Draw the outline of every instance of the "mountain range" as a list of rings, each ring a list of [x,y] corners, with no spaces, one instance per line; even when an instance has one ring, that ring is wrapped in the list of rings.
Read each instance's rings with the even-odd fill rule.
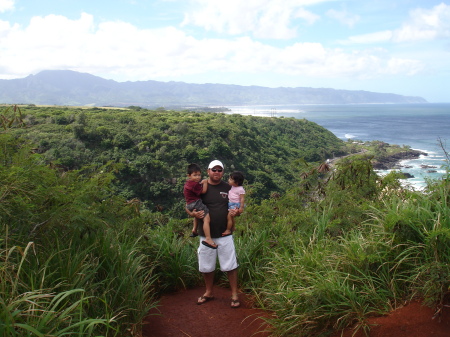
[[[247,86],[220,84],[193,84],[181,82],[141,81],[135,81],[119,82],[84,73],[68,70],[44,70],[37,74],[18,79],[0,80],[0,103],[13,104],[57,105],[78,106],[113,106],[117,107],[132,106],[150,107],[214,106],[280,104],[341,104],[374,103],[427,103],[423,97],[404,96],[390,93],[380,93],[365,91],[339,90],[330,88],[288,87],[273,88],[258,86]]]

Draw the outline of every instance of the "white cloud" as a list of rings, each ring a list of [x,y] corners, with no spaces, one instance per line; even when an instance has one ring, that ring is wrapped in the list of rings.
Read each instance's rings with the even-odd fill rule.
[[[292,38],[296,36],[296,28],[291,26],[298,18],[309,24],[314,23],[318,18],[318,16],[304,9],[304,6],[321,2],[325,0],[286,0],[282,2],[267,0],[230,0],[226,1],[212,0],[195,0],[198,5],[197,9],[186,14],[182,25],[193,25],[198,26],[210,31],[235,35],[251,33],[257,38],[288,39]]]
[[[0,0],[0,13],[7,12],[5,11],[14,10],[15,0]]]
[[[450,5],[442,3],[430,9],[416,9],[410,12],[410,19],[399,28],[394,30],[388,30],[367,34],[352,36],[343,41],[338,41],[342,44],[364,44],[388,42],[400,43],[403,42],[411,42],[432,40],[441,39],[448,39],[450,36]]]
[[[441,38],[450,38],[450,6],[442,3],[430,9],[416,9],[410,12],[410,20],[399,29],[394,32],[393,41],[396,42],[404,42],[424,40],[431,40]]]
[[[421,63],[409,59],[391,58],[384,50],[368,50],[356,52],[347,52],[343,50],[326,48],[321,43],[297,43],[281,48],[258,42],[249,37],[240,37],[232,40],[218,39],[197,39],[174,27],[169,27],[158,29],[140,29],[128,23],[119,21],[106,21],[97,25],[92,15],[84,13],[76,20],[71,20],[63,16],[51,15],[43,17],[33,17],[27,27],[12,25],[4,21],[0,21],[0,66],[3,78],[13,78],[22,77],[47,69],[68,69],[96,74],[107,74],[113,78],[123,78],[127,80],[176,79],[182,76],[212,72],[241,74],[270,73],[285,74],[295,76],[310,76],[324,78],[335,78],[341,76],[352,78],[375,77],[386,74],[414,74],[421,70]]]
[[[391,58],[387,63],[387,73],[392,74],[399,74],[414,75],[422,71],[423,70],[423,66],[418,62],[414,60],[403,59],[397,58]]]
[[[346,52],[340,49],[328,49],[317,43],[305,43],[301,44],[296,44],[284,50],[282,54],[284,54],[283,62],[279,66],[282,71],[286,73],[316,77],[327,78],[335,78],[342,77],[347,78],[364,79],[377,78],[385,75],[394,74],[399,74],[412,75],[422,70],[423,66],[419,61],[408,59],[392,58],[382,49],[372,49],[360,51]]]
[[[393,33],[389,30],[385,30],[387,31],[381,31],[373,33],[358,35],[349,37],[347,40],[339,41],[337,41],[341,44],[347,45],[354,44],[367,44],[382,43],[390,41],[392,38]]]
[[[342,24],[351,28],[360,20],[360,16],[358,15],[352,14],[348,12],[345,10],[340,11],[332,9],[329,9],[326,14],[327,16],[336,20]]]
[[[321,18],[317,15],[304,9],[305,8],[299,8],[298,10],[294,12],[294,17],[303,19],[306,23],[311,25],[313,24]]]

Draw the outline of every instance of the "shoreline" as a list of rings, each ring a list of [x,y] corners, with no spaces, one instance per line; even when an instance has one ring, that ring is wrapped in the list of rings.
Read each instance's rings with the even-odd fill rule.
[[[374,169],[379,170],[385,170],[400,169],[403,167],[399,163],[404,160],[410,160],[419,159],[420,156],[428,156],[428,153],[422,151],[416,150],[410,150],[401,152],[393,154],[381,159],[374,160],[372,164]]]
[[[422,150],[413,150],[416,152],[404,153],[400,156],[390,156],[383,161],[376,164],[379,169],[374,167],[377,174],[383,176],[395,170],[403,174],[404,178],[401,178],[403,186],[416,191],[423,191],[428,184],[429,180],[441,179],[444,174],[442,167],[442,162],[438,163],[433,162],[434,153],[426,152]]]

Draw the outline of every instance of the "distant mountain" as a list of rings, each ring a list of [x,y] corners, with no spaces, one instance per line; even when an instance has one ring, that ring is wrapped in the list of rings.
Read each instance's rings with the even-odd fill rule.
[[[312,88],[304,87],[290,88],[286,87],[272,88],[257,86],[247,86],[216,84],[192,84],[181,82],[163,82],[155,81],[117,82],[113,80],[108,80],[89,74],[66,70],[47,70],[21,79],[0,80],[0,103],[16,104],[61,105],[124,106],[134,105],[143,107],[172,106],[216,106],[270,104],[344,104],[367,103],[427,103],[425,99],[418,97],[405,96],[389,93],[379,93],[364,91],[339,90],[327,88]]]

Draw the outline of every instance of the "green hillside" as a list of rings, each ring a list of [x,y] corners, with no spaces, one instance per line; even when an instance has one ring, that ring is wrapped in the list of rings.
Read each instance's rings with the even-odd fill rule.
[[[129,199],[137,198],[146,203],[149,209],[180,210],[181,194],[186,174],[186,166],[193,161],[205,168],[212,159],[222,159],[228,172],[239,170],[244,172],[252,195],[259,200],[266,198],[273,192],[281,192],[299,177],[303,160],[309,162],[323,161],[344,151],[344,144],[329,131],[310,121],[291,118],[266,118],[218,113],[204,113],[141,109],[137,107],[131,110],[94,108],[90,109],[50,107],[46,108],[24,107],[22,111],[27,128],[10,131],[13,136],[26,138],[35,146],[34,152],[42,155],[45,161],[66,170],[79,170],[87,166],[114,170],[117,177],[116,193]]]

